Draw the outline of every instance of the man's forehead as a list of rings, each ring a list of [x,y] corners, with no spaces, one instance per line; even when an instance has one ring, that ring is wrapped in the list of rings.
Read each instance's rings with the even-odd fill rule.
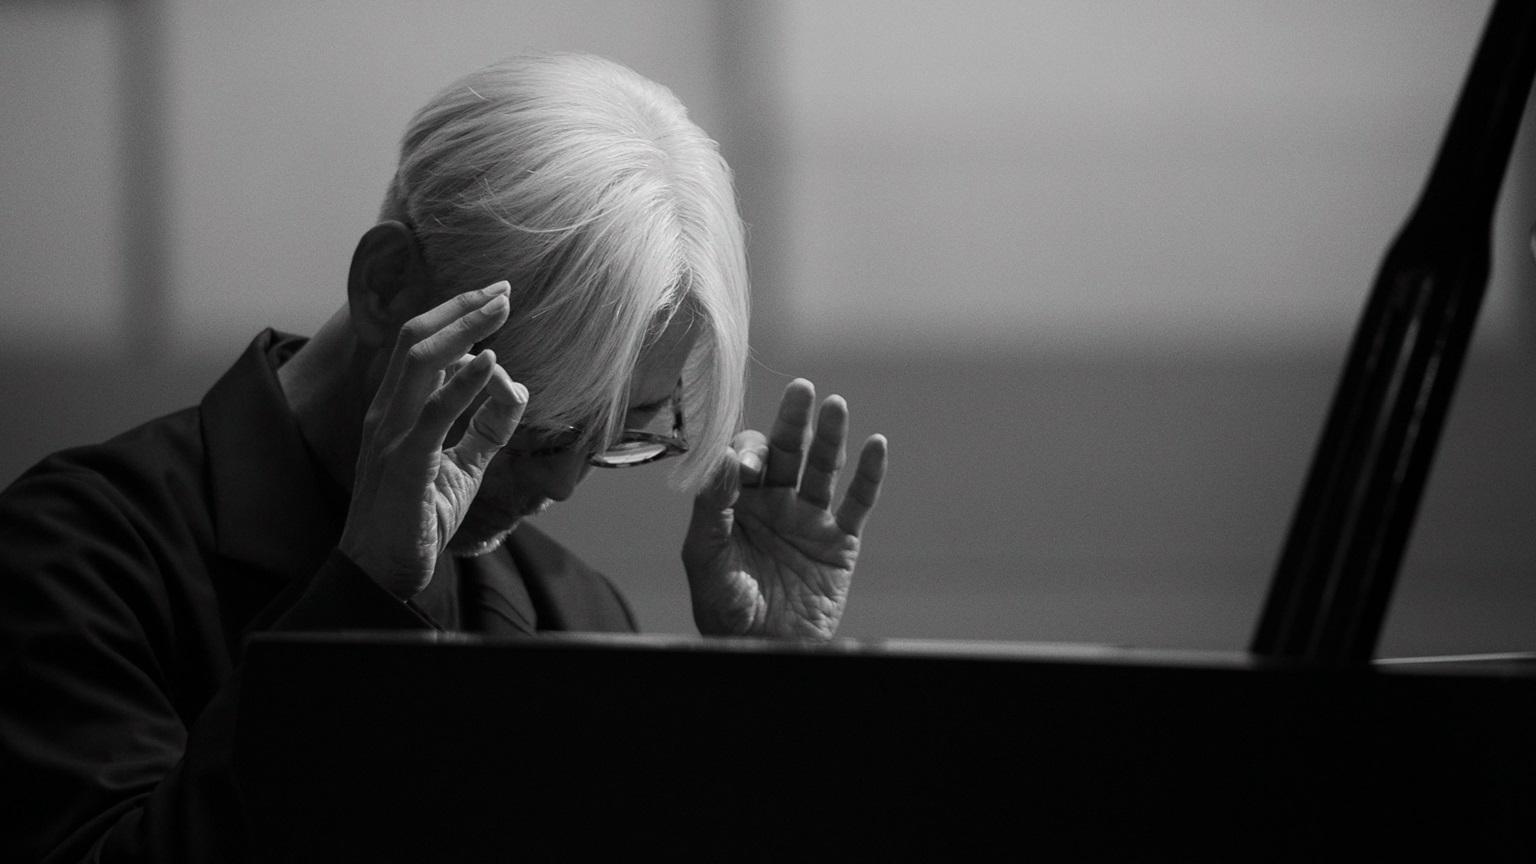
[[[663,408],[677,391],[679,380],[675,374],[665,386],[654,386],[640,387],[637,379],[632,379],[627,410],[627,415],[651,415]]]
[[[698,338],[698,328],[689,326],[690,316],[679,315],[675,317],[664,332],[642,351],[630,381],[629,402],[631,411],[653,410],[666,402],[675,391],[684,365]]]
[[[636,401],[632,398],[627,409],[629,414],[646,413],[651,413],[660,409],[669,402],[676,388],[657,398],[653,398],[642,401]]]

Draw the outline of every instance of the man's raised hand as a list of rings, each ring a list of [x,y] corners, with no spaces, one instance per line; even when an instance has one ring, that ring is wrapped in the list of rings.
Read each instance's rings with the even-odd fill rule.
[[[431,581],[436,561],[469,509],[487,466],[516,429],[528,400],[526,388],[512,380],[489,349],[469,355],[471,348],[507,323],[509,283],[499,282],[480,290],[459,295],[403,324],[365,419],[347,521],[339,549],[389,592],[404,600],[416,595]],[[476,410],[461,440],[451,448],[443,449],[449,429],[483,391],[489,398]]]
[[[847,404],[836,395],[822,401],[813,431],[811,416],[816,399],[811,382],[798,378],[787,386],[770,436],[748,429],[732,441],[732,459],[719,481],[697,497],[683,553],[696,622],[705,635],[740,635],[826,639],[834,636],[844,610],[865,522],[877,499],[888,461],[885,437],[873,434],[862,446],[853,478],[835,513],[831,501],[844,458],[848,421]]]

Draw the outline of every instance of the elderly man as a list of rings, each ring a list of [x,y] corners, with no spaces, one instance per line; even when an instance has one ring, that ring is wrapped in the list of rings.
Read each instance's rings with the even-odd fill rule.
[[[362,236],[351,263],[345,305],[308,340],[265,331],[196,407],[159,419],[104,444],[55,454],[0,495],[0,774],[12,833],[0,847],[3,860],[207,860],[240,858],[246,844],[229,763],[243,638],[257,629],[460,629],[491,633],[634,629],[627,607],[610,583],[521,520],[568,496],[592,467],[625,467],[677,455],[676,484],[696,494],[682,556],[697,624],[705,634],[832,638],[845,605],[862,529],[886,470],[883,438],[865,441],[844,500],[832,507],[847,434],[847,406],[835,395],[817,406],[808,381],[790,383],[769,434],[738,430],[746,359],[747,295],[742,233],[726,164],[669,91],[614,63],[575,54],[522,57],[472,74],[441,92],[411,121],[378,223]]]

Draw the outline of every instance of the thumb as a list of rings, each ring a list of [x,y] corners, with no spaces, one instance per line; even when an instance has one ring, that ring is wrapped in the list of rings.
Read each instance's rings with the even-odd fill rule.
[[[715,514],[732,507],[739,496],[742,483],[743,466],[739,454],[734,450],[727,450],[725,459],[707,484],[694,498],[695,521],[702,515]]]
[[[737,457],[740,466],[738,474],[740,487],[753,487],[762,485],[766,469],[766,462],[769,452],[768,440],[762,433],[755,430],[743,430],[732,439],[732,451]]]
[[[482,473],[502,447],[507,443],[523,416],[529,397],[526,387],[520,383],[512,381],[505,369],[495,365],[485,388],[489,398],[475,411],[461,440],[450,451],[461,465],[477,474]]]
[[[765,436],[754,430],[744,430],[734,437],[719,470],[695,499],[695,510],[705,509],[719,511],[732,507],[744,487],[754,487],[761,484],[764,474],[768,445]]]
[[[734,505],[739,495],[740,484],[739,479],[740,468],[739,457],[735,451],[727,451],[727,457],[707,486],[696,495],[688,528],[684,541],[684,562],[691,565],[713,559],[723,545],[729,542],[735,525]],[[690,579],[694,575],[690,565]]]

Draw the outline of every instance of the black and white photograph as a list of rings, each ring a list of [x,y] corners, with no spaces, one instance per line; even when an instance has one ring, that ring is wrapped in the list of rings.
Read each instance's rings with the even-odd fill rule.
[[[1536,3],[1502,0],[0,0],[0,862],[1133,861],[1536,860]]]

